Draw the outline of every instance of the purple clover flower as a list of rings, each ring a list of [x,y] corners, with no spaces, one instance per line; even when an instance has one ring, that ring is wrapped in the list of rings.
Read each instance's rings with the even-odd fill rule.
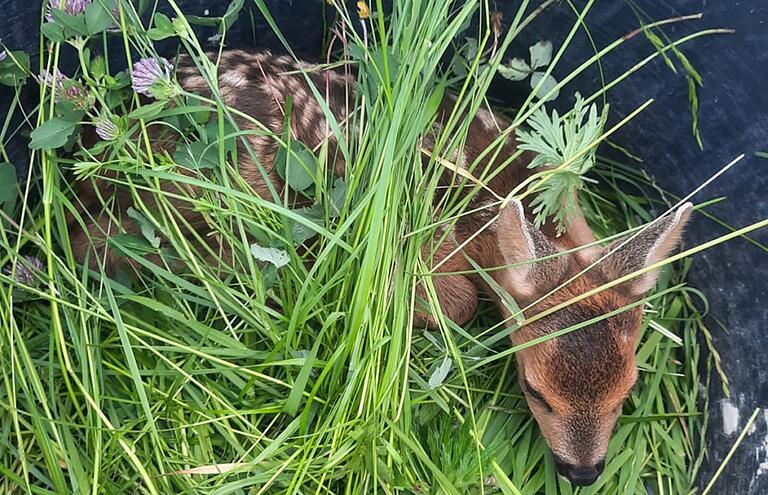
[[[24,256],[25,263],[21,261],[17,261],[15,268],[15,275],[13,271],[13,264],[9,265],[4,269],[4,273],[9,276],[13,275],[14,279],[17,283],[29,286],[34,285],[36,281],[35,276],[35,272],[43,271],[44,265],[38,258],[31,256]]]
[[[47,86],[53,89],[57,92],[61,89],[63,89],[63,80],[68,79],[57,67],[55,70],[55,75],[44,69],[37,78],[39,84]]]
[[[93,106],[94,102],[93,96],[85,92],[84,88],[80,82],[69,78],[63,74],[60,70],[56,69],[55,76],[47,70],[43,70],[37,78],[39,84],[44,85],[52,89],[53,95],[56,102],[63,100],[70,101],[80,109],[87,110]]]
[[[112,141],[116,139],[119,135],[119,130],[116,124],[112,120],[105,116],[99,118],[96,123],[95,131],[100,138],[105,141]]]
[[[92,3],[92,0],[50,0],[46,8],[46,20],[50,22],[54,21],[53,14],[53,9],[61,10],[65,13],[73,16],[82,13],[89,4]],[[63,9],[62,6],[62,2],[64,2]]]
[[[137,93],[156,98],[158,95],[157,87],[158,83],[165,83],[170,86],[172,65],[164,58],[160,57],[160,59],[150,58],[144,58],[135,63],[131,72],[132,86]]]
[[[72,101],[77,101],[81,99],[85,96],[83,90],[75,83],[70,81],[70,84],[63,84],[63,86],[59,92],[59,98]]]

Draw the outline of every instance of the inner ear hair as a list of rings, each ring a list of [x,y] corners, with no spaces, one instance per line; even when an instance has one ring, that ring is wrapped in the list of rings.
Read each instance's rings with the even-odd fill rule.
[[[507,267],[503,272],[504,278],[502,285],[514,297],[530,297],[547,289],[562,278],[566,270],[568,261],[566,257],[561,256],[542,261],[535,260],[557,254],[558,250],[526,217],[522,203],[518,200],[510,200],[506,207],[501,207],[496,226],[498,248],[506,265],[516,265]]]
[[[645,227],[639,232],[620,239],[606,247],[606,253],[616,250],[604,262],[603,269],[607,277],[614,279],[627,275],[657,263],[668,257],[677,245],[681,238],[686,224],[690,217],[693,207],[692,203],[685,203],[673,214],[662,218]],[[653,287],[660,271],[656,269],[645,273],[623,284],[632,296],[638,296],[642,295]]]

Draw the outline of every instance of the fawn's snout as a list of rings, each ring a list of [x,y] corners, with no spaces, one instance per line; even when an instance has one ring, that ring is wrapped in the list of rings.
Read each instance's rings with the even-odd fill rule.
[[[554,455],[555,465],[559,474],[567,479],[573,486],[587,486],[593,484],[603,472],[605,463],[603,459],[591,466],[583,466],[570,464],[564,461],[556,455]]]

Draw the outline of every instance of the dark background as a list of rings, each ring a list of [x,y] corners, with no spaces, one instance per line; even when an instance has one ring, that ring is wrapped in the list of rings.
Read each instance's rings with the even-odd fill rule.
[[[692,136],[687,82],[682,74],[674,74],[658,58],[609,93],[614,123],[651,97],[656,103],[615,134],[614,140],[644,160],[643,166],[664,188],[683,196],[735,157],[745,152],[746,159],[693,199],[698,202],[725,195],[728,199],[707,210],[737,228],[768,217],[768,160],[753,153],[768,150],[768,3],[763,0],[720,1],[704,0],[636,0],[653,20],[702,12],[703,20],[667,25],[664,30],[673,40],[700,29],[719,27],[735,28],[735,34],[702,37],[681,47],[703,78],[704,86],[700,92],[700,130],[704,145],[701,150]],[[712,412],[707,440],[709,456],[700,478],[702,487],[711,478],[755,407],[762,408],[754,428],[737,451],[711,493],[744,494],[768,494],[768,374],[764,359],[768,348],[766,282],[768,278],[768,254],[740,238],[696,255],[690,282],[708,296],[712,311],[728,330],[724,332],[712,321],[715,343],[731,383],[732,397],[726,400],[718,383],[711,388]],[[324,0],[264,0],[283,33],[299,56],[318,60],[330,12]],[[11,49],[23,49],[32,54],[33,68],[37,61],[39,15],[37,1],[0,0],[0,39]],[[637,28],[637,19],[628,4],[620,0],[598,0],[585,21],[598,48]],[[543,39],[560,46],[576,16],[566,2],[555,4],[523,33],[509,55],[526,56],[528,46]],[[253,17],[243,13],[229,37],[239,47],[281,48],[278,39],[252,5]],[[640,34],[601,61],[608,81],[655,50]],[[594,52],[588,37],[581,30],[554,75],[566,74]],[[695,218],[686,236],[691,246],[728,232],[700,215]],[[593,68],[562,91],[559,104],[570,105],[575,91],[587,94],[599,87],[598,71]],[[229,2],[189,0],[179,2],[186,14],[221,15]],[[493,95],[513,103],[527,88],[501,81],[493,89]],[[26,171],[25,140],[21,135],[9,148],[20,172]],[[520,2],[497,0],[497,7],[510,20]],[[4,112],[12,93],[0,89],[0,112]],[[752,233],[753,239],[768,245],[768,230]],[[723,410],[730,410],[731,428],[724,423]],[[202,39],[215,32],[202,30]]]

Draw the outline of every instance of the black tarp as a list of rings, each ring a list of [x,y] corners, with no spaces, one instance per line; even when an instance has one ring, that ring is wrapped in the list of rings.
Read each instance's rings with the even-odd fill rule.
[[[768,159],[754,156],[755,151],[768,151],[768,5],[765,0],[719,1],[697,0],[636,0],[653,20],[702,12],[703,20],[668,25],[665,30],[673,39],[703,28],[724,27],[736,29],[735,35],[703,37],[683,46],[683,50],[705,81],[699,95],[700,129],[704,147],[700,150],[692,136],[687,82],[682,75],[673,75],[660,59],[639,71],[609,93],[614,122],[650,98],[656,103],[618,132],[613,139],[643,159],[645,169],[656,177],[661,186],[678,194],[687,193],[735,157],[745,152],[747,158],[695,198],[699,201],[725,195],[729,199],[708,209],[732,226],[743,226],[768,216]],[[758,407],[762,408],[758,419],[711,493],[768,494],[768,372],[764,359],[768,348],[766,281],[768,277],[768,257],[761,249],[739,238],[696,256],[690,283],[707,293],[712,313],[722,321],[728,333],[715,328],[715,341],[731,383],[732,397],[726,400],[718,384],[711,389],[712,413],[707,441],[709,453],[701,478],[705,483],[726,455],[747,417]],[[299,55],[318,59],[326,26],[323,12],[328,12],[325,0],[264,0],[283,33]],[[16,0],[0,0],[0,38],[12,49],[38,50],[39,3]],[[600,47],[637,28],[637,20],[626,2],[618,0],[597,0],[586,20],[595,44]],[[559,45],[576,17],[566,1],[554,5],[525,32],[514,49],[522,56],[530,44],[545,38]],[[243,47],[280,48],[279,41],[254,7],[252,18],[245,13],[230,35],[231,42]],[[642,36],[637,36],[602,61],[607,78],[620,73],[654,50]],[[594,52],[588,37],[581,31],[555,75],[564,74]],[[699,243],[727,232],[715,223],[697,215],[687,233],[688,243]],[[186,14],[223,14],[228,2],[179,1]],[[586,94],[598,87],[598,72],[593,69],[569,86],[561,98],[565,105],[576,90]],[[514,100],[525,88],[500,82],[492,92],[502,99]],[[21,171],[25,168],[24,140],[20,140],[11,152]],[[494,3],[510,17],[520,2],[501,0]],[[768,231],[752,233],[752,238],[768,245]],[[0,90],[0,112],[5,110],[10,93]]]

